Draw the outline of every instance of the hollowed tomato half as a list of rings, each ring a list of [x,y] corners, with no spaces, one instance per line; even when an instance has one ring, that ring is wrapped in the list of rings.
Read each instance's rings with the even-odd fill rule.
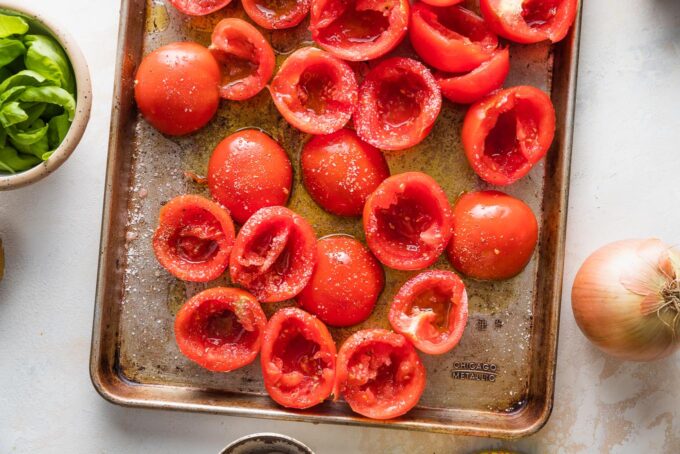
[[[361,140],[353,130],[342,129],[332,134],[315,136],[304,146],[301,156],[302,177],[305,187],[316,203],[329,212],[341,216],[361,216],[367,198],[390,173],[386,160],[381,151]]]
[[[433,270],[421,273],[407,281],[400,289],[394,298],[389,311],[389,321],[395,331],[405,335],[421,352],[429,354],[443,354],[454,348],[458,343],[464,331],[468,316],[468,302],[464,282],[454,272],[439,270]]]
[[[429,134],[440,111],[442,101],[439,86],[429,70],[421,63],[413,59],[396,57],[384,61],[369,72],[359,90],[359,102],[354,118],[357,134],[365,141],[378,148],[386,150],[402,150],[416,145]]]
[[[450,6],[458,4],[462,2],[464,0],[422,0],[423,3],[433,6],[440,7]]]
[[[529,86],[519,86],[502,90],[472,105],[468,111],[464,120],[462,132],[462,140],[467,158],[476,174],[488,183],[499,185],[508,185],[525,176],[537,162],[544,157],[551,145],[554,137],[556,118],[554,108],[549,96],[539,89]]]
[[[497,51],[491,59],[483,63],[472,71],[462,74],[453,74],[440,72],[433,74],[440,87],[443,96],[452,102],[462,104],[471,104],[481,99],[502,86],[509,73],[510,67],[510,58],[509,49],[505,48]]]
[[[483,19],[471,11],[459,6],[455,6],[440,8],[417,2],[412,9],[409,31],[412,45],[416,51],[425,62],[438,69],[451,72],[463,72],[472,70],[491,58],[498,45],[498,37],[486,27]]]
[[[354,412],[373,419],[391,419],[405,414],[417,404],[425,388],[426,371],[414,347],[403,335],[382,329],[368,329],[356,332],[347,339],[338,352],[336,381],[334,394],[336,399],[342,395]]]
[[[203,197],[196,195],[183,195],[173,199],[160,209],[159,224],[153,238],[153,249],[160,264],[176,277],[185,281],[206,282],[216,279],[223,273],[228,265],[234,239],[234,227],[229,213],[219,205]]]
[[[348,122],[356,107],[358,95],[358,87],[355,75],[347,63],[322,50],[311,47],[305,47],[296,51],[286,59],[271,83],[270,90],[274,102],[278,110],[291,125],[304,132],[311,134],[329,134],[340,129]]]
[[[300,409],[309,408],[322,402],[329,397],[333,389],[336,370],[336,346],[326,326],[317,318],[299,308],[289,307],[277,311],[271,318],[266,326],[261,353],[261,366],[265,387],[273,400],[284,407]]]
[[[219,287],[203,291],[188,300],[178,312],[175,321],[175,335],[177,344],[180,350],[186,357],[207,369],[220,372],[228,372],[244,366],[254,361],[260,349],[263,333],[267,322],[266,317],[260,305],[252,295],[240,289]]]
[[[311,0],[242,0],[241,3],[247,15],[258,25],[266,29],[282,29],[291,28],[299,24],[305,17],[310,10]]]
[[[371,314],[384,287],[384,272],[379,263],[366,247],[351,237],[343,235],[336,235],[320,239],[317,243],[317,262],[311,280],[302,292],[298,295],[297,300],[301,307],[313,313],[324,322],[333,326],[350,326],[366,320]]]
[[[169,0],[173,7],[174,7],[181,12],[188,15],[199,16],[210,14],[223,8],[229,4],[232,0]]]
[[[297,295],[307,284],[311,277],[315,263],[315,250],[316,240],[314,231],[306,220],[285,207],[264,207],[258,211],[243,225],[236,239],[230,260],[230,273],[232,281],[248,289],[262,302],[272,302],[283,301]]]
[[[445,193],[433,178],[420,172],[409,172],[393,176],[385,180],[367,200],[364,210],[363,221],[367,245],[380,261],[387,266],[400,270],[415,270],[424,268],[434,263],[443,251],[452,234],[452,210]]]
[[[323,48],[337,57],[351,61],[364,61],[374,59],[385,54],[397,46],[407,33],[410,6],[408,0],[316,0],[312,3],[310,29],[314,40]]]
[[[483,16],[489,27],[499,35],[510,40],[521,43],[534,43],[546,40],[557,42],[564,39],[575,19],[579,0],[480,0],[480,8]]]
[[[220,96],[225,99],[232,100],[243,100],[253,97],[263,89],[273,74],[275,59],[273,50],[261,33],[253,26],[239,18],[228,18],[220,21],[215,28],[212,34],[212,42],[209,48],[212,54],[220,65],[222,74],[220,90]]]

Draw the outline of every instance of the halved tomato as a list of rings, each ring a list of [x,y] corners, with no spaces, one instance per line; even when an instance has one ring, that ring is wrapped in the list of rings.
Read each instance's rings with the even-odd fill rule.
[[[252,295],[240,289],[219,287],[204,290],[187,301],[178,312],[174,324],[176,341],[180,350],[185,356],[203,367],[212,371],[225,372],[237,369],[253,362],[260,350],[267,319],[260,305]]]
[[[260,302],[272,302],[283,301],[297,295],[309,282],[314,268],[316,257],[315,250],[316,240],[314,231],[310,224],[303,218],[285,207],[264,207],[256,212],[243,226],[239,232],[230,259],[230,273],[232,281],[246,288],[254,294]]]
[[[261,366],[265,387],[271,398],[279,404],[289,408],[304,409],[319,404],[329,397],[333,389],[336,370],[336,346],[326,326],[314,316],[298,308],[288,307],[276,312],[267,323],[261,353]]]
[[[422,2],[432,6],[441,7],[450,6],[458,4],[462,2],[464,0],[422,0]]]
[[[313,137],[303,148],[301,156],[301,166],[303,182],[307,190],[316,203],[331,213],[342,216],[361,216],[367,198],[383,180],[389,176],[389,168],[381,151],[361,140],[353,130],[342,129],[332,134]]]
[[[232,0],[169,0],[172,5],[181,12],[188,15],[199,16],[206,15],[219,10],[228,5]]]
[[[468,161],[479,177],[489,183],[499,185],[508,185],[518,180],[527,174],[535,164],[543,158],[551,146],[554,136],[556,120],[555,111],[549,96],[539,89],[531,86],[520,86],[502,90],[472,105],[469,109],[464,120],[462,132],[462,140]]]
[[[291,28],[299,24],[306,16],[310,9],[311,0],[242,0],[242,5],[247,15],[258,25],[266,29],[282,29]]]
[[[438,72],[434,74],[444,97],[455,103],[468,104],[476,102],[502,86],[509,73],[510,67],[510,56],[509,49],[505,48],[497,51],[491,59],[485,62],[470,72],[463,74],[453,74]]]
[[[309,28],[312,33],[312,37],[321,47],[339,58],[352,61],[364,61],[374,59],[385,54],[397,46],[406,35],[409,21],[409,0],[314,0],[311,9],[311,19]]]
[[[334,326],[350,326],[361,322],[369,317],[384,286],[384,272],[379,263],[366,247],[354,238],[343,235],[334,235],[320,239],[317,243],[317,261],[311,280],[296,299],[301,307],[314,314],[327,324]]]
[[[284,61],[269,88],[274,102],[278,110],[291,125],[304,132],[311,134],[329,134],[342,128],[349,120],[355,109],[358,95],[357,82],[354,73],[347,63],[317,48],[305,47],[294,52]]]
[[[447,250],[449,259],[454,268],[467,276],[478,279],[502,280],[510,278],[521,272],[529,262],[536,247],[538,236],[538,223],[530,207],[520,200],[498,191],[481,191],[463,194],[454,206],[454,232]]]
[[[226,270],[234,241],[234,226],[228,212],[216,203],[197,195],[183,195],[173,199],[160,209],[159,224],[153,238],[153,248],[158,261],[174,276],[183,280],[197,282],[207,282],[217,278]]]
[[[382,329],[368,329],[356,332],[347,339],[338,352],[336,380],[334,392],[336,400],[342,395],[354,412],[373,419],[390,419],[403,415],[416,406],[425,388],[426,371],[414,347],[403,335]]]
[[[498,37],[486,27],[483,19],[472,12],[460,6],[441,7],[435,7],[422,3],[416,3],[412,8],[409,30],[412,45],[418,54],[426,63],[440,70],[451,72],[461,72],[470,71],[491,58],[498,45]]]
[[[454,348],[459,342],[467,323],[468,313],[468,301],[464,283],[454,272],[440,270],[432,270],[423,272],[408,280],[400,289],[394,298],[389,310],[389,321],[395,331],[404,335],[421,351],[428,354],[443,354]]]
[[[575,19],[579,0],[481,0],[480,9],[489,27],[499,35],[510,40],[521,43],[534,43],[546,40],[557,42],[564,39]]]
[[[290,195],[292,182],[292,167],[287,154],[279,144],[263,132],[251,128],[237,132],[222,140],[213,151],[208,164],[207,181],[212,196],[230,211],[234,219],[241,225],[254,213],[261,208],[268,206],[285,205]]]
[[[408,172],[392,176],[387,179],[369,196],[364,209],[363,221],[366,240],[369,248],[383,264],[398,270],[415,270],[424,268],[434,263],[444,250],[452,234],[452,210],[445,193],[435,180],[428,175],[418,172]]]
[[[439,86],[427,67],[414,59],[395,57],[383,61],[369,72],[359,90],[359,103],[354,116],[354,121],[357,133],[363,140],[378,148],[388,150],[401,150],[416,145],[429,134],[440,111],[442,101]]]
[[[275,57],[272,48],[260,32],[253,26],[239,18],[228,18],[220,21],[213,31],[209,49],[215,58],[220,64],[222,72],[222,78],[220,90],[220,96],[225,99],[232,100],[244,100],[252,97],[261,91],[272,76],[275,63]]]

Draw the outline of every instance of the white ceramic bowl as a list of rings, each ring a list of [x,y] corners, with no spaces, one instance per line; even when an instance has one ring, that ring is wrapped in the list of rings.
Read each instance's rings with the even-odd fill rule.
[[[92,99],[92,93],[90,75],[87,63],[79,47],[69,34],[26,4],[26,0],[6,1],[0,0],[0,10],[6,10],[18,12],[42,25],[61,45],[65,51],[71,63],[76,79],[76,111],[74,119],[66,136],[63,141],[47,161],[43,162],[28,170],[14,174],[0,173],[0,190],[15,189],[35,182],[45,177],[57,169],[71,154],[77,146],[86,128],[90,115]]]

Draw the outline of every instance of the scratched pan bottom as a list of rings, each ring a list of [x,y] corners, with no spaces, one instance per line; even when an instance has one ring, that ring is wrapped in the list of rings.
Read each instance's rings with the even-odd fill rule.
[[[142,56],[162,44],[189,39],[207,44],[214,24],[224,16],[244,17],[240,7],[231,5],[219,13],[203,18],[186,18],[159,0],[123,0],[118,62],[103,225],[101,255],[90,371],[96,388],[105,398],[123,405],[192,410],[307,421],[364,424],[466,434],[517,437],[536,431],[547,419],[552,403],[557,327],[561,281],[576,53],[578,30],[556,47],[545,44],[511,47],[512,71],[505,86],[531,84],[552,93],[558,116],[558,135],[546,161],[535,167],[525,179],[503,190],[529,203],[540,221],[540,246],[526,269],[516,278],[495,284],[467,280],[470,318],[459,347],[440,357],[421,355],[427,369],[427,386],[417,408],[399,419],[387,422],[371,421],[351,413],[344,402],[330,402],[301,413],[285,410],[266,397],[258,362],[231,373],[212,373],[183,358],[175,344],[172,326],[175,313],[186,299],[208,286],[229,285],[227,277],[207,285],[185,283],[170,276],[155,260],[150,242],[161,205],[183,193],[207,193],[206,189],[185,177],[186,171],[204,175],[209,155],[216,144],[230,133],[248,127],[259,127],[280,142],[289,154],[294,168],[294,184],[289,207],[310,220],[319,237],[342,232],[364,240],[360,220],[334,217],[315,205],[300,183],[299,152],[307,136],[290,127],[278,114],[266,91],[246,102],[223,102],[215,118],[207,127],[190,137],[172,138],[161,135],[140,118],[133,105],[132,84],[135,69]],[[446,102],[433,130],[424,142],[406,152],[386,155],[392,174],[416,169],[432,175],[443,187],[452,203],[462,191],[488,188],[474,174],[465,160],[458,133],[466,109]],[[365,327],[388,327],[387,312],[391,298],[405,280],[417,273],[386,270],[386,287],[370,319],[355,327],[330,330],[338,346],[350,333]],[[278,64],[294,49],[309,43],[304,24],[291,31],[265,32],[277,53]],[[263,305],[267,315],[292,302]],[[404,44],[394,53],[409,56],[413,51]],[[431,268],[451,269],[444,257]],[[369,68],[364,62],[354,67],[361,74]]]

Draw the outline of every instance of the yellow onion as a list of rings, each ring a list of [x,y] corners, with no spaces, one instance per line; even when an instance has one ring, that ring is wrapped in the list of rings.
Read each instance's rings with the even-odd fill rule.
[[[680,253],[657,239],[618,241],[605,246],[588,257],[577,273],[572,290],[572,307],[577,324],[589,340],[604,352],[623,359],[639,361],[650,361],[668,356],[680,347]]]

